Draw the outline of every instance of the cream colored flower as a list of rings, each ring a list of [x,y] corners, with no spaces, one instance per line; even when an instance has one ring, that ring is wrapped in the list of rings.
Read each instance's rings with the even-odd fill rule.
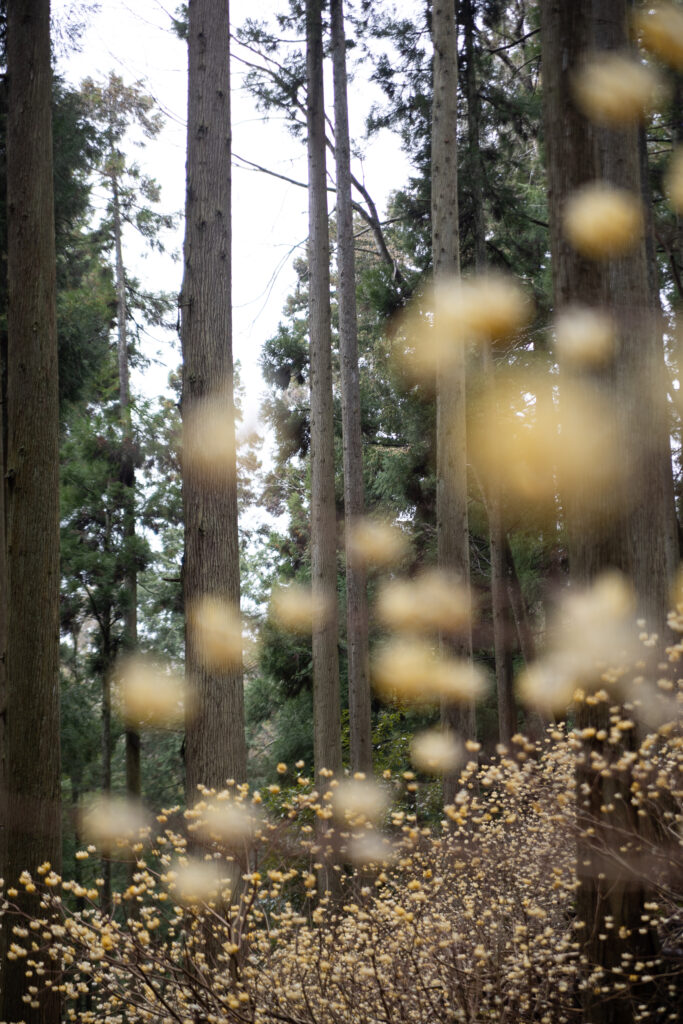
[[[663,61],[679,71],[683,71],[683,12],[679,5],[671,3],[661,3],[654,5],[649,4],[635,16],[635,27],[644,48],[648,50]]]
[[[403,530],[395,524],[370,517],[362,517],[353,524],[347,537],[347,550],[351,560],[370,566],[381,568],[394,565],[402,560],[409,550],[409,541]]]
[[[426,773],[439,775],[455,771],[464,760],[465,752],[463,744],[452,732],[434,729],[418,733],[413,739],[410,746],[410,754],[412,763],[417,769]]]
[[[239,667],[242,663],[243,642],[242,637],[242,624],[238,608],[233,604],[217,596],[206,595],[188,608],[188,621],[199,656],[203,663],[211,668],[220,669]]]
[[[438,569],[428,569],[411,580],[398,580],[387,583],[380,589],[376,604],[376,615],[381,624],[398,632],[435,633],[458,633],[470,628],[472,616],[470,591],[457,576]]]
[[[596,122],[611,125],[627,125],[642,120],[663,102],[666,92],[662,79],[654,69],[643,64],[633,57],[627,54],[601,52],[588,62],[577,75],[574,81],[574,94],[577,102],[586,115]]]
[[[328,621],[333,608],[333,598],[322,599],[315,597],[311,588],[295,584],[274,588],[271,597],[271,612],[274,620],[282,629],[295,633],[306,634],[321,627]]]
[[[629,191],[599,181],[579,189],[569,197],[566,203],[563,220],[565,236],[574,248],[588,258],[599,260],[622,256],[631,251],[638,243],[643,234],[644,223],[641,199]]]
[[[142,728],[176,728],[184,723],[193,706],[192,698],[184,679],[164,668],[147,656],[134,656],[121,660],[117,668],[117,696],[122,717],[127,724]]]

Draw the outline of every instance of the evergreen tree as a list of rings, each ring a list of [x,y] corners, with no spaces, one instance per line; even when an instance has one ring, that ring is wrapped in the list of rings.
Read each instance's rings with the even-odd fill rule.
[[[313,600],[322,614],[313,631],[314,739],[316,774],[324,767],[338,774],[342,768],[341,747],[338,650],[338,615],[336,593],[336,514],[334,492],[334,446],[331,368],[331,329],[328,225],[325,150],[325,116],[323,90],[322,0],[306,0],[306,23],[307,89],[306,93],[309,196],[309,235],[308,240],[311,415],[311,569]]]
[[[337,253],[339,332],[339,351],[342,393],[342,418],[344,465],[344,504],[346,551],[346,578],[348,689],[351,766],[354,771],[371,771],[372,766],[368,628],[367,581],[365,566],[354,557],[351,545],[353,530],[364,510],[361,413],[358,355],[356,287],[346,63],[346,43],[342,0],[332,0],[330,7],[334,82],[336,184],[337,204]]]
[[[596,387],[595,399],[607,404],[615,421],[620,448],[632,454],[630,488],[643,488],[649,499],[645,504],[629,491],[616,504],[607,485],[598,497],[610,514],[602,523],[588,522],[584,508],[585,494],[565,495],[570,541],[570,570],[574,580],[586,582],[607,569],[619,569],[633,580],[640,609],[658,629],[663,628],[674,556],[675,524],[669,441],[661,413],[663,394],[658,393],[663,355],[654,313],[646,230],[622,253],[607,252],[599,262],[573,241],[562,212],[575,189],[598,180],[629,190],[637,203],[642,197],[641,164],[637,125],[627,122],[610,127],[590,120],[576,102],[572,79],[589,51],[607,52],[628,48],[628,4],[619,0],[597,4],[582,0],[569,8],[548,1],[540,5],[545,76],[545,124],[548,160],[548,188],[555,301],[558,308],[579,301],[593,308],[609,310],[617,330],[615,354],[597,371],[563,368],[565,394],[575,373],[582,386]],[[609,772],[598,775],[592,765],[605,749],[598,738],[591,744],[590,757],[578,761],[579,822],[588,829],[579,841],[577,915],[587,925],[583,948],[589,965],[607,970],[620,963],[625,948],[635,959],[654,957],[654,933],[640,927],[647,891],[639,874],[626,867],[607,880],[592,838],[597,834],[608,857],[619,826],[619,861],[625,853],[636,859],[639,853],[638,835],[645,826],[631,810],[629,772],[608,784]],[[636,1020],[630,997],[603,1001],[589,984],[583,993],[584,1012],[597,1022]],[[606,701],[581,702],[577,714],[579,726],[597,732],[609,721]],[[604,806],[617,790],[620,819],[605,820]],[[607,914],[616,933],[610,943],[599,941]],[[652,397],[647,406],[643,398],[648,388]]]
[[[458,218],[457,153],[457,42],[454,12],[451,4],[445,0],[436,0],[432,10],[432,33],[434,52],[431,164],[432,182],[432,247],[434,274],[437,285],[453,286],[460,269]],[[467,466],[465,346],[461,339],[454,339],[457,357],[438,367],[436,380],[437,428],[437,536],[438,564],[443,570],[457,572],[469,590],[470,585]],[[473,707],[448,706],[444,701],[442,716],[443,725],[468,739],[475,739],[476,729]],[[447,775],[444,779],[444,803],[450,803],[455,796],[457,779]],[[460,654],[469,661],[472,657],[471,634],[455,645]],[[451,638],[442,635],[441,642],[449,647],[454,643]]]
[[[153,246],[162,247],[160,231],[173,225],[172,219],[157,212],[150,204],[159,201],[159,189],[157,183],[141,173],[136,164],[128,166],[121,148],[124,139],[133,127],[140,127],[147,140],[156,138],[162,126],[161,114],[155,108],[152,98],[144,94],[138,85],[127,87],[119,77],[111,73],[105,86],[98,86],[91,79],[83,82],[82,91],[90,117],[98,125],[104,144],[100,173],[108,193],[106,219],[111,229],[116,294],[119,413],[121,425],[120,477],[125,518],[124,531],[132,551],[135,547],[136,518],[135,511],[135,473],[137,456],[133,428],[132,401],[130,386],[130,358],[128,336],[128,286],[123,254],[123,229],[125,223],[132,223]],[[124,647],[131,651],[137,646],[137,567],[133,560],[126,569],[126,589]],[[140,737],[133,727],[126,728],[126,759],[127,791],[138,798],[141,791]],[[162,295],[158,300],[160,309],[171,304]],[[105,743],[104,756],[110,756],[109,744]],[[144,311],[149,319],[149,305]]]
[[[59,399],[57,371],[56,275],[51,113],[52,95],[48,0],[9,1],[7,29],[8,115],[7,128],[7,288],[8,296],[7,373],[5,501],[0,512],[6,516],[6,576],[0,582],[1,601],[6,602],[6,636],[1,654],[6,666],[5,770],[3,774],[2,815],[5,824],[2,857],[4,877],[16,885],[23,869],[34,869],[47,859],[59,870],[61,859],[60,814],[59,672],[59,550],[58,469]],[[28,1019],[43,1024],[56,1024],[60,1016],[59,993],[48,989],[31,1009],[23,1002],[24,964],[6,956],[12,938],[9,929],[2,929],[2,1018],[8,1020]],[[26,913],[39,911],[27,893],[22,898]]]
[[[216,397],[225,411],[228,448],[234,452],[234,413],[231,314],[231,194],[230,45],[228,1],[194,0],[189,5],[188,39],[189,58],[186,229],[184,248],[185,271],[181,295],[181,332],[183,352],[182,411],[186,446],[191,438],[190,419],[204,399]],[[220,597],[239,609],[240,593],[236,474],[233,453],[229,465],[215,468],[203,477],[187,458],[183,466],[183,494],[185,533],[183,584],[185,610],[205,595]],[[217,670],[205,664],[192,630],[186,630],[186,673],[196,691],[196,707],[186,727],[187,799],[193,803],[198,784],[222,788],[228,778],[243,780],[246,776],[246,748],[244,732],[243,678],[241,666]]]

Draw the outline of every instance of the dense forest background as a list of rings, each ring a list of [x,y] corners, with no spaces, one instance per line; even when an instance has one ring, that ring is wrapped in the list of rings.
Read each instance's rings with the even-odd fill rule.
[[[133,156],[159,139],[165,114],[144,84],[104,71],[72,87],[51,70],[54,45],[78,47],[89,10],[50,30],[48,0],[6,0],[0,7],[0,354],[2,501],[0,512],[0,719],[2,1020],[317,1021],[679,1021],[682,990],[680,679],[682,491],[679,310],[683,295],[682,8],[613,0],[437,0],[424,4],[292,0],[270,18],[231,24],[224,0],[192,0],[169,15],[169,30],[189,47],[187,186],[181,290],[160,292],[130,271],[132,241],[164,253],[183,222]],[[268,131],[281,121],[307,157],[308,246],[293,259],[294,283],[272,336],[258,339],[264,394],[258,424],[233,351],[231,207],[259,200],[231,188],[230,66],[238,66]],[[412,171],[401,189],[374,197],[364,182],[362,153],[392,131]],[[145,335],[158,327],[178,334],[177,366],[162,397],[145,387]],[[376,90],[361,139],[349,137],[348,77],[356,71]]]

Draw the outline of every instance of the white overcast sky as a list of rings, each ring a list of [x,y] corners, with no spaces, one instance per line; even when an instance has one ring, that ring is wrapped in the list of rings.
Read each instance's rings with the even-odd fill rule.
[[[184,199],[187,86],[186,46],[171,32],[171,17],[176,7],[175,0],[102,0],[99,11],[90,16],[80,52],[58,57],[58,71],[74,85],[89,76],[102,81],[114,70],[128,85],[141,79],[147,92],[155,98],[167,121],[160,137],[131,152],[144,171],[160,181],[164,212],[183,211]],[[233,179],[233,259],[234,357],[240,361],[252,419],[261,387],[257,358],[262,344],[276,329],[284,301],[293,284],[292,258],[305,246],[307,230],[307,191],[263,174],[235,167]],[[305,146],[290,136],[279,118],[264,121],[242,86],[242,66],[233,60],[232,77],[233,153],[304,182],[306,175]],[[381,212],[389,193],[405,183],[410,170],[396,140],[389,134],[363,143],[363,123],[373,97],[380,98],[369,87],[360,68],[349,98],[353,134],[365,157],[353,170],[363,177]],[[182,262],[148,251],[131,232],[126,241],[125,261],[146,288],[177,292],[181,284]],[[149,353],[157,362],[136,385],[150,396],[164,389],[169,372],[179,364],[179,349],[172,336],[157,331],[149,340]],[[265,18],[287,7],[287,0],[230,0],[232,27],[239,26],[246,17]],[[58,21],[71,8],[79,9],[74,0],[52,0],[53,15]],[[182,247],[182,217],[175,238],[169,238],[169,250]],[[331,113],[332,98],[330,89],[325,101]]]

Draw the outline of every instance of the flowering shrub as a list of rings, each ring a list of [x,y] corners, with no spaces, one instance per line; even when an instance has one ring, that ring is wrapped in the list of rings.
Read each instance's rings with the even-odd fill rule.
[[[595,730],[552,727],[542,744],[532,744],[521,736],[486,765],[470,760],[461,772],[459,792],[436,830],[395,802],[386,807],[395,780],[388,779],[383,790],[366,779],[338,781],[324,775],[318,790],[302,775],[287,793],[273,785],[266,801],[243,786],[204,792],[190,811],[166,810],[132,847],[136,858],[131,884],[115,897],[111,916],[101,910],[101,880],[81,885],[59,878],[46,863],[20,879],[23,888],[40,893],[41,918],[23,919],[14,903],[16,889],[6,890],[4,926],[13,930],[10,958],[26,962],[26,1003],[38,1006],[42,988],[57,986],[64,996],[66,1020],[77,1022],[235,1022],[308,1024],[365,1022],[540,1021],[554,1024],[585,1020],[585,993],[604,1003],[626,1000],[635,1021],[679,1020],[683,959],[681,734],[676,724],[663,723],[630,752],[622,741],[631,731],[621,709],[604,706],[612,728],[598,741]],[[602,913],[597,941],[610,943],[616,952],[609,970],[592,961],[577,898],[580,887],[583,859],[595,864],[618,885],[648,887],[637,926],[655,953],[644,961],[632,952],[639,946],[616,910]],[[591,774],[575,785],[577,763],[600,779],[629,780],[633,827],[608,804],[591,820],[580,798]],[[90,863],[97,849],[91,845],[79,858]],[[130,837],[121,844],[131,857]]]

